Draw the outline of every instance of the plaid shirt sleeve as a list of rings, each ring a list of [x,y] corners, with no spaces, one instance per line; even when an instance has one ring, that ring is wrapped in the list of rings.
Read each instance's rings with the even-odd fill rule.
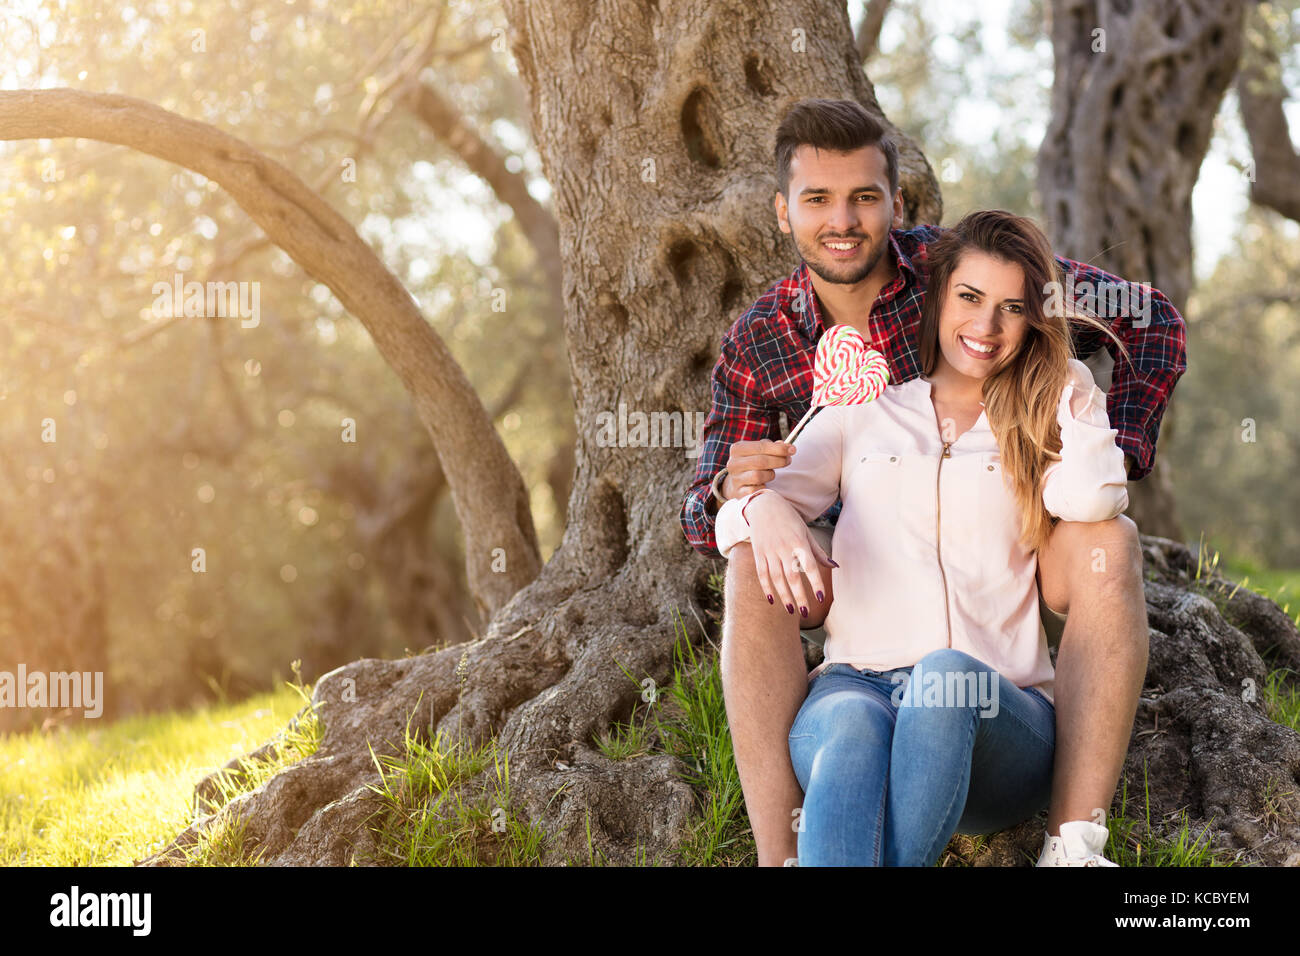
[[[1101,321],[1107,321],[1132,358],[1126,362],[1112,338],[1085,324],[1072,324],[1071,330],[1077,356],[1084,359],[1104,347],[1116,362],[1106,405],[1111,426],[1118,431],[1118,443],[1123,452],[1132,457],[1134,464],[1129,476],[1133,481],[1144,477],[1153,469],[1160,424],[1176,382],[1186,370],[1185,321],[1163,293],[1145,284],[1133,283],[1090,265],[1057,256],[1061,268],[1073,276],[1075,302],[1088,307]]]
[[[724,336],[721,354],[712,372],[712,405],[704,424],[700,455],[695,475],[682,506],[680,520],[686,539],[696,551],[707,556],[718,557],[715,535],[716,514],[709,509],[712,480],[726,464],[732,442],[779,437],[778,411],[764,406],[753,370],[743,360],[744,351],[737,341],[743,318]]]

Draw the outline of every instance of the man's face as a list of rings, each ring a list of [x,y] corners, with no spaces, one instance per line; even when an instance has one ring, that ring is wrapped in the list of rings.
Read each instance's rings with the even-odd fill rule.
[[[886,158],[876,145],[845,153],[835,152],[802,145],[795,152],[791,160],[788,197],[777,193],[775,205],[781,231],[791,234],[800,255],[816,275],[829,283],[854,284],[863,281],[879,264],[888,247],[888,230],[903,225],[902,192],[890,196]]]

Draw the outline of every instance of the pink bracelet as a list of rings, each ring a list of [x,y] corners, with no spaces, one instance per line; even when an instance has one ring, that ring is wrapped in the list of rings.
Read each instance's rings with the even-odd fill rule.
[[[760,490],[752,494],[749,499],[742,508],[742,517],[748,526],[750,525],[745,514],[745,510],[754,498],[766,491],[768,489],[760,489]]]

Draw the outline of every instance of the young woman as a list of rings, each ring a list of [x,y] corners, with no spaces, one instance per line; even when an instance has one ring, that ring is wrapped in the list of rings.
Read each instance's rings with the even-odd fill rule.
[[[1105,411],[1105,398],[1085,365],[1070,356],[1069,320],[1108,327],[1048,293],[1061,274],[1046,239],[1032,221],[997,210],[972,213],[928,249],[929,280],[918,336],[920,377],[888,387],[874,403],[820,409],[797,441],[798,452],[764,489],[723,504],[715,525],[720,553],[748,539],[769,601],[805,607],[800,571],[816,586],[820,551],[806,526],[839,498],[844,502],[832,538],[834,599],[825,621],[825,656],[789,734],[791,760],[805,796],[799,824],[798,865],[933,865],[954,832],[981,834],[1003,830],[1046,808],[1050,798],[1054,743],[1053,669],[1038,608],[1037,555],[1056,519],[1087,522],[1111,519],[1128,507],[1124,461]],[[1084,820],[1062,824],[1062,838],[1088,835],[1093,865],[1113,865],[1100,856],[1106,828]]]

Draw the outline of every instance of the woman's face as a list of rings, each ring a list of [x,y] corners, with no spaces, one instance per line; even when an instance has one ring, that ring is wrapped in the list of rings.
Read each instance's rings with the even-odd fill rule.
[[[988,378],[1013,360],[1027,334],[1029,326],[1024,300],[1024,274],[1020,266],[976,250],[968,250],[961,255],[950,277],[940,314],[939,331],[941,359],[959,373],[974,379]]]

